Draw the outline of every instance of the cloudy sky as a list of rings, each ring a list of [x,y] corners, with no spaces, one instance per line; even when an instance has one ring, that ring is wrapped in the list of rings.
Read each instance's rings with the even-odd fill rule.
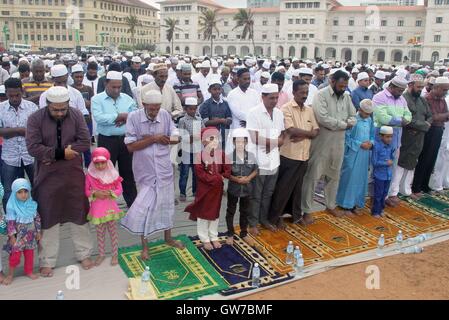
[[[247,0],[214,0],[224,6],[229,7],[245,7],[246,5]],[[344,5],[359,5],[361,1],[359,0],[340,0],[340,3]],[[144,0],[142,1],[147,2],[158,7],[159,7],[159,5],[155,3],[160,1],[162,0]],[[418,0],[418,4],[422,4],[424,0]]]

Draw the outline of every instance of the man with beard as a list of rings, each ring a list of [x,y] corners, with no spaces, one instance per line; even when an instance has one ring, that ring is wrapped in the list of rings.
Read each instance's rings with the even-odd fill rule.
[[[28,100],[36,104],[39,104],[40,95],[54,85],[45,78],[45,65],[43,61],[38,58],[31,63],[31,67],[32,77],[24,80],[21,82],[23,83],[24,99]]]
[[[153,66],[154,81],[146,85],[141,88],[141,94],[137,96],[138,106],[143,109],[142,97],[147,92],[151,90],[156,90],[162,93],[162,99],[161,108],[169,112],[174,120],[183,115],[183,109],[181,103],[181,101],[172,86],[167,83],[168,75],[168,71],[167,67],[165,63],[161,63]]]
[[[69,224],[74,245],[76,257],[84,269],[89,269],[94,266],[90,258],[93,247],[87,218],[89,204],[84,192],[85,178],[82,165],[81,154],[90,147],[88,129],[80,111],[69,107],[69,90],[62,86],[55,86],[46,91],[47,107],[39,110],[29,116],[26,131],[26,143],[29,154],[35,158],[35,169],[33,197],[38,203],[38,211],[41,217],[43,233],[40,243],[40,250],[39,255],[41,276],[51,277],[57,261],[60,241],[59,237],[61,224]]]
[[[129,72],[132,76],[132,80],[136,83],[139,76],[146,72],[145,71],[141,69],[141,65],[142,61],[140,57],[136,56],[134,56],[131,60],[131,65],[130,67],[125,69],[124,72],[124,73]]]
[[[89,62],[87,66],[87,71],[83,80],[82,84],[91,88],[92,88],[94,96],[96,93],[97,95],[98,79],[99,81],[98,72],[98,64],[95,62]]]
[[[445,122],[449,121],[449,116],[448,107],[445,98],[449,90],[449,78],[445,77],[438,77],[431,91],[425,98],[429,104],[432,114],[432,124],[424,139],[424,146],[418,160],[412,186],[413,197],[418,198],[422,196],[422,192],[430,192],[429,182],[438,154],[444,130]]]
[[[413,74],[410,78],[407,91],[403,95],[407,103],[408,108],[412,114],[412,119],[410,123],[403,128],[398,164],[393,169],[393,175],[389,193],[389,197],[386,201],[387,205],[395,207],[399,204],[398,192],[409,197],[412,193],[411,188],[411,184],[413,180],[414,170],[418,162],[418,158],[422,150],[425,136],[431,125],[432,119],[432,114],[429,106],[426,100],[420,95],[424,86],[424,80],[421,75]]]
[[[250,73],[247,68],[243,68],[238,70],[237,75],[238,82],[238,86],[229,93],[227,97],[228,103],[232,113],[233,123],[232,121],[231,129],[242,127],[246,127],[247,115],[250,109],[254,107],[260,103],[261,98],[257,91],[253,89],[249,88],[251,82]]]
[[[301,198],[301,207],[304,215],[312,213],[314,204],[314,193],[317,182],[324,176],[324,180],[326,184],[324,188],[326,205],[327,211],[334,216],[341,217],[345,214],[336,210],[336,197],[340,176],[340,172],[344,154],[345,134],[346,129],[352,128],[356,123],[356,111],[352,103],[350,95],[344,92],[348,85],[349,76],[345,71],[339,70],[333,74],[329,86],[321,90],[317,93],[312,106],[317,121],[319,125],[320,133],[312,142],[308,169],[304,179]],[[312,224],[313,220],[311,215],[307,222]]]

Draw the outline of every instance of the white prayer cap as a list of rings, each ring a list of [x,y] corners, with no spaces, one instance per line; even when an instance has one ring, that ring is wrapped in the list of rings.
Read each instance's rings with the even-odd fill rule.
[[[78,64],[76,64],[71,67],[71,71],[72,75],[73,73],[82,72],[84,73],[84,69],[83,69],[82,65]]]
[[[286,63],[290,63],[290,60],[289,59],[285,59],[284,62]]]
[[[140,57],[136,56],[135,56],[130,60],[134,63],[141,63],[142,61]]]
[[[87,62],[97,62],[96,58],[94,57],[96,56],[92,56],[88,58]]]
[[[202,63],[201,65],[201,63],[197,63],[195,66],[195,68],[201,68]]]
[[[353,68],[351,72],[352,73],[359,73],[359,70],[357,68]]]
[[[328,64],[324,63],[323,65],[322,63],[322,67],[325,69],[329,69],[330,66]]]
[[[55,87],[50,87],[46,92],[46,99],[50,102],[55,103],[59,103],[68,102],[70,98],[69,97],[69,92],[67,88],[60,86],[53,86]]]
[[[365,99],[360,102],[360,109],[369,114],[371,114],[373,111],[373,104],[372,100],[368,99]]]
[[[395,76],[392,80],[391,83],[396,86],[400,88],[405,89],[407,88],[408,82],[405,78],[399,76]]]
[[[270,77],[271,77],[269,72],[266,71],[261,73],[261,77],[268,79],[270,79]]]
[[[211,67],[214,68],[218,68],[219,65],[217,61],[216,60],[212,60],[211,63]]]
[[[5,86],[4,85],[0,85],[0,94],[5,94],[6,92]]]
[[[270,69],[270,65],[271,65],[269,61],[265,61],[262,66],[264,69]]]
[[[24,62],[29,63],[28,59],[24,57],[23,57],[18,60],[19,64],[22,62]]]
[[[198,104],[197,98],[193,97],[187,97],[184,104],[187,106],[197,106]]]
[[[239,59],[238,58],[234,58],[234,61],[232,61],[236,64],[239,63]]]
[[[291,77],[299,77],[300,73],[300,69],[295,69],[293,70],[291,75],[293,76]]]
[[[179,71],[182,69],[183,63],[178,63],[176,66],[176,70]]]
[[[127,57],[133,57],[134,54],[132,53],[134,52],[128,51],[125,53],[126,58]]]
[[[276,72],[280,70],[286,70],[284,66],[280,65],[281,66],[277,66],[275,70]]]
[[[268,83],[264,85],[263,84],[261,93],[269,94],[272,93],[278,93],[279,91],[278,85],[276,84]]]
[[[307,63],[305,64],[310,64],[314,63],[310,60],[308,58],[305,62]]]
[[[442,84],[449,84],[449,78],[442,76],[444,77],[440,77],[436,78],[435,83],[435,85]]]
[[[122,57],[121,61],[123,62],[127,61],[126,57]]]
[[[219,84],[221,86],[222,84],[219,76],[215,76],[211,77],[208,83],[208,87],[212,86],[213,85]]]
[[[375,73],[374,77],[381,80],[385,80],[386,78],[386,76],[384,72],[380,70],[379,70]]]
[[[362,72],[358,74],[357,78],[357,82],[360,82],[358,81],[369,79],[369,77],[368,73],[364,72]]]
[[[449,72],[447,71],[443,73],[443,77],[448,77],[449,79]]]
[[[357,64],[356,63],[355,68],[359,69],[358,70],[362,68],[362,65],[361,64]]]
[[[435,77],[432,77],[428,78],[428,83],[433,84],[431,85],[435,84],[436,78]]]
[[[147,53],[143,55],[143,59],[146,59],[151,58],[150,54]]]
[[[408,74],[408,71],[405,69],[399,69],[396,73],[396,75],[402,78],[406,78]]]
[[[433,70],[430,74],[431,76],[438,77],[439,76],[439,72],[437,70]]]
[[[421,66],[418,64],[414,63],[410,65],[412,66],[411,67],[415,69],[417,69]]]
[[[157,90],[150,90],[142,94],[142,102],[146,104],[161,104],[162,102],[162,94]]]
[[[177,57],[173,57],[171,58],[170,59],[171,63],[178,63],[178,61],[179,61]]]
[[[166,60],[165,61],[165,65],[167,66],[171,65],[171,61],[168,59]]]
[[[252,59],[248,59],[245,61],[245,65],[248,67],[249,67],[253,66],[256,62],[256,61]]]
[[[66,66],[62,64],[52,66],[50,71],[51,75],[52,78],[64,76],[64,75],[68,74],[68,71]]]
[[[232,138],[248,138],[248,140],[250,136],[248,130],[244,128],[237,128],[232,130]]]
[[[393,128],[389,126],[382,126],[380,129],[380,134],[386,134],[390,135],[393,134]]]
[[[153,81],[154,79],[151,75],[147,74],[144,74],[142,77],[142,78],[141,82],[147,84]]]
[[[311,68],[300,68],[299,70],[299,74],[304,75],[309,75],[313,76],[313,72]]]
[[[106,78],[108,80],[122,80],[122,73],[117,71],[108,71]]]
[[[299,59],[295,57],[292,59],[292,62],[296,62],[300,60]]]
[[[423,82],[424,80],[423,76],[420,74],[411,74],[409,79],[409,83],[416,82]]]
[[[211,66],[211,64],[209,60],[206,60],[202,62],[200,68],[210,68]]]
[[[2,61],[5,62],[10,62],[9,56],[8,58],[7,56],[3,58]]]
[[[150,63],[146,69],[148,71],[153,71],[153,69],[155,65],[155,63]]]

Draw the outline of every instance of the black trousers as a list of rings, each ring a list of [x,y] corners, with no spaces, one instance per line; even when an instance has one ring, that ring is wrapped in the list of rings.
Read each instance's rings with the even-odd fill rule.
[[[246,237],[248,233],[247,234],[248,224],[248,217],[251,213],[251,205],[250,196],[244,197],[237,197],[233,195],[228,192],[228,196],[226,216],[226,222],[228,231],[227,234],[229,237],[235,234],[233,219],[236,212],[238,202],[239,206],[240,215],[239,219],[240,233],[240,237]]]
[[[124,136],[108,136],[98,135],[98,147],[102,147],[107,148],[111,155],[111,162],[115,165],[118,160],[118,170],[120,175],[123,179],[122,185],[123,187],[123,196],[129,209],[136,198],[137,192],[135,182],[132,169],[132,153],[129,152],[124,142]]]
[[[432,191],[429,187],[429,181],[435,165],[437,158],[442,139],[442,136],[444,131],[444,127],[436,127],[432,126],[426,134],[425,136],[423,149],[418,159],[417,165],[415,169],[414,177],[412,185],[412,193],[427,192],[425,193]]]
[[[303,181],[308,165],[308,161],[293,160],[282,156],[280,158],[280,165],[278,178],[275,191],[273,195],[272,200],[269,218],[272,224],[276,224],[279,220],[281,215],[287,212],[292,214],[294,223],[302,218],[301,203],[301,193]]]

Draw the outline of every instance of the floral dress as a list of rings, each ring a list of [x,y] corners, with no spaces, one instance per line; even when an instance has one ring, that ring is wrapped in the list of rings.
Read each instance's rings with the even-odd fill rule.
[[[16,236],[16,242],[13,247],[9,242],[2,248],[10,254],[14,252],[21,252],[25,250],[34,250],[37,246],[37,242],[36,238],[37,234],[41,231],[41,221],[40,217],[37,212],[33,222],[25,224],[17,222],[13,220],[7,220],[7,232],[8,236]]]

